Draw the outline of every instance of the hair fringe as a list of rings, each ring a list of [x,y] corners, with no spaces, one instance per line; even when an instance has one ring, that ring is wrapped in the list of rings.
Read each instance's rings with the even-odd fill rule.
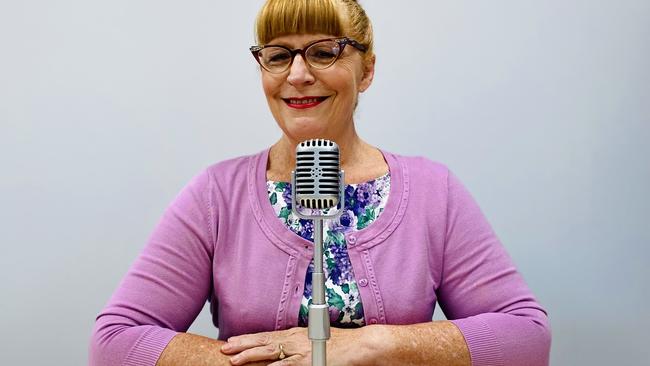
[[[325,34],[337,37],[348,36],[365,45],[368,51],[363,54],[366,61],[374,56],[374,45],[372,25],[362,6],[355,0],[267,0],[261,9],[257,17],[255,27],[255,34],[257,45],[267,44],[278,37],[290,34]]]
[[[263,7],[258,16],[256,24],[256,37],[258,44],[266,44],[278,37],[289,34],[330,34],[334,36],[344,36],[344,25],[341,19],[333,1],[329,0],[269,0]]]

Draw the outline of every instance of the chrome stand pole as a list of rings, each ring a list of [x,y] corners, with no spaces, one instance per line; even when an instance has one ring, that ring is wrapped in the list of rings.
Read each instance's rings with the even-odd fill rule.
[[[314,271],[312,274],[312,302],[309,307],[308,330],[308,336],[312,343],[312,366],[326,366],[326,343],[330,336],[330,326],[328,306],[326,302],[325,293],[325,277],[323,269],[323,220],[315,218],[313,221],[314,225]]]

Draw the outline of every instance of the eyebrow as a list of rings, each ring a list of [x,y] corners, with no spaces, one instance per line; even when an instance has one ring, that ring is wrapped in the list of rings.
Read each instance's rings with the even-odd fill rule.
[[[276,42],[272,43],[269,43],[264,46],[282,46],[290,49],[294,49],[288,43],[284,42]]]

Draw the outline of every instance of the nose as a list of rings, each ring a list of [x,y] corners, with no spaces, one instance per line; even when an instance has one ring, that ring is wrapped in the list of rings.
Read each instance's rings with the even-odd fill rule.
[[[289,74],[287,80],[290,84],[294,86],[309,85],[314,83],[315,81],[314,75],[310,72],[309,68],[304,58],[299,53],[294,58],[293,62],[289,70]]]

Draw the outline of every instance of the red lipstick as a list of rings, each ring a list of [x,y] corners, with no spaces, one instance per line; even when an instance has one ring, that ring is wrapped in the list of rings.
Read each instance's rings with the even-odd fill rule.
[[[299,97],[283,98],[284,102],[291,108],[298,109],[306,109],[314,107],[318,105],[329,97],[305,96],[306,97]]]

